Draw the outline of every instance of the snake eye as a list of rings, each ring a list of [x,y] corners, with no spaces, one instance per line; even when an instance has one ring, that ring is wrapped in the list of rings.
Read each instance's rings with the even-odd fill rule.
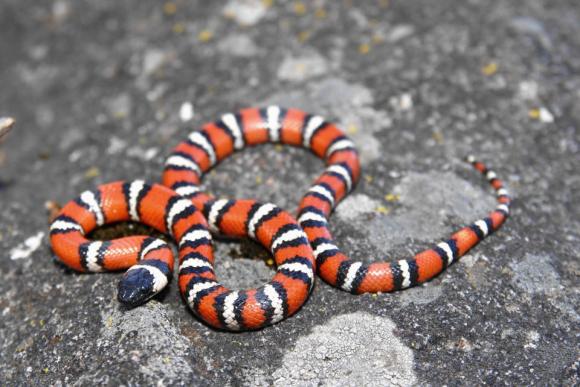
[[[126,272],[119,283],[118,290],[118,301],[129,307],[135,307],[143,303],[156,294],[154,290],[154,276],[146,269],[142,267],[135,267],[135,268]]]

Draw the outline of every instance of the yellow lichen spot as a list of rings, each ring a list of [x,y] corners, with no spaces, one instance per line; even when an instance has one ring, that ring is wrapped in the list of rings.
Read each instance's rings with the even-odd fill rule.
[[[306,7],[304,3],[300,2],[295,2],[293,8],[294,8],[294,12],[299,15],[304,15],[306,12]]]
[[[263,3],[264,7],[268,8],[272,6],[273,4],[273,0],[262,0],[262,5]]]
[[[274,260],[270,258],[266,260],[266,264],[269,266],[274,266]]]
[[[371,183],[373,181],[373,177],[370,175],[365,175],[364,177],[367,183]]]
[[[274,148],[276,150],[274,151],[281,152],[283,150],[283,146],[280,144],[276,144]]]
[[[98,167],[90,167],[85,173],[85,178],[89,179],[94,178],[100,175],[100,171]]]
[[[185,30],[185,26],[181,23],[175,23],[172,28],[173,32],[177,34],[182,34]]]
[[[296,73],[304,74],[306,70],[306,64],[304,63],[298,63],[295,65],[295,69]]]
[[[325,19],[327,17],[327,13],[326,13],[325,9],[321,8],[317,8],[315,12],[315,17],[318,19]]]
[[[45,320],[41,320],[43,319],[39,320],[39,324],[42,328],[45,324]]]
[[[30,320],[29,324],[31,325],[29,326],[35,327],[36,325],[36,321],[34,320]]]
[[[198,41],[202,42],[206,42],[210,41],[213,37],[213,33],[212,31],[205,29],[207,30],[202,30],[198,35]]]
[[[306,41],[310,38],[310,32],[308,31],[303,31],[298,34],[298,40],[300,43],[304,43]]]
[[[255,179],[256,184],[258,184],[258,185],[263,183],[263,178],[261,176],[257,176]]]
[[[378,298],[378,294],[376,293],[372,293],[371,296],[372,298],[377,299]]]
[[[497,63],[493,62],[490,62],[490,63],[484,66],[481,70],[484,75],[489,76],[493,75],[498,71],[498,67]]]
[[[164,364],[168,364],[172,361],[171,360],[170,358],[166,356],[167,357],[164,357],[162,361],[163,361]]]
[[[175,3],[171,2],[166,2],[163,7],[163,10],[166,15],[172,15],[176,13],[177,9],[177,7]]]
[[[352,135],[353,134],[357,133],[359,129],[358,128],[356,125],[351,123],[347,127],[347,133]]]
[[[113,324],[113,317],[111,316],[109,316],[106,320],[105,324],[107,328],[111,328]]]
[[[432,137],[433,135],[433,139],[438,143],[436,144],[441,144],[444,142],[444,138],[442,133],[439,131],[434,131]]]
[[[381,35],[377,33],[375,33],[372,38],[372,43],[376,45],[384,42],[384,37]]]
[[[366,43],[362,43],[364,44],[360,44],[358,48],[359,53],[365,55],[363,54],[368,54],[370,50],[370,45]]]
[[[376,208],[376,212],[383,214],[388,214],[390,211],[391,210],[387,207],[383,206],[379,206]]]
[[[124,111],[115,111],[114,114],[113,114],[116,119],[122,119],[126,117],[127,115],[128,114]]]
[[[534,108],[535,109],[531,109],[528,113],[528,116],[533,119],[539,119],[540,117],[540,109]]]
[[[43,370],[43,371],[45,374],[49,372],[49,368],[47,367],[46,366]]]
[[[388,194],[384,196],[386,197],[384,197],[387,202],[395,202],[399,200],[400,199],[400,195],[391,193]]]

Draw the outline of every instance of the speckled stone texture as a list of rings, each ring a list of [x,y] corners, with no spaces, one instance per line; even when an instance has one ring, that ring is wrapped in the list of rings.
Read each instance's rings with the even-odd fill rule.
[[[13,115],[18,123],[0,147],[0,366],[1,385],[297,385],[572,385],[580,383],[579,323],[580,223],[580,5],[574,0],[446,0],[281,2],[277,1],[53,1],[3,0],[0,4],[0,115]],[[296,316],[259,332],[235,334],[213,331],[194,318],[180,298],[176,286],[144,306],[129,311],[120,307],[115,298],[119,274],[76,275],[55,262],[47,241],[47,200],[63,204],[84,190],[109,181],[140,178],[159,182],[164,158],[190,129],[232,110],[267,102],[299,107],[337,121],[354,139],[362,152],[363,176],[354,194],[338,207],[330,222],[341,246],[356,259],[404,258],[448,236],[455,229],[486,214],[493,205],[492,190],[460,158],[472,152],[495,169],[514,194],[513,215],[505,226],[440,276],[424,286],[393,294],[352,296],[318,281],[308,303]],[[219,196],[256,199],[273,202],[291,211],[324,165],[304,150],[265,146],[234,155],[206,177],[206,188]],[[265,252],[251,243],[217,242],[217,272],[226,284],[235,288],[259,285],[273,275]]]

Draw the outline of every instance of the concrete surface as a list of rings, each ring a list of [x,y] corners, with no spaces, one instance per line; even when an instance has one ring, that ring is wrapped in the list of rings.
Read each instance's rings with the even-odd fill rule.
[[[0,147],[0,250],[0,380],[2,385],[409,385],[578,385],[580,378],[579,328],[580,180],[580,6],[573,0],[370,1],[366,2],[196,1],[40,1],[4,0],[0,5],[0,115],[16,116],[17,125]],[[86,189],[111,180],[143,178],[158,182],[164,157],[190,130],[226,111],[272,102],[305,108],[339,122],[362,149],[364,176],[355,193],[336,212],[330,222],[342,246],[356,258],[405,257],[447,236],[452,230],[484,214],[493,204],[492,194],[481,178],[459,160],[470,152],[492,165],[514,193],[513,216],[504,227],[430,284],[395,294],[351,296],[318,282],[308,303],[296,316],[260,332],[235,334],[213,331],[195,319],[180,298],[175,285],[161,297],[138,309],[122,310],[114,299],[119,274],[77,275],[55,263],[47,242],[47,200],[64,203]],[[206,180],[207,189],[221,196],[260,198],[292,210],[323,164],[302,150],[268,146],[243,152],[222,163]],[[260,284],[272,275],[263,251],[248,243],[217,243],[218,273],[228,286],[245,287]]]

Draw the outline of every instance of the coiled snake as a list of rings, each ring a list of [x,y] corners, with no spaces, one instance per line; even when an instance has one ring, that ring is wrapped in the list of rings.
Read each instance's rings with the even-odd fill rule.
[[[83,193],[65,206],[52,224],[50,237],[53,250],[63,263],[79,272],[91,272],[127,269],[119,285],[118,300],[130,306],[141,304],[162,290],[171,279],[174,259],[170,247],[162,240],[144,236],[132,236],[109,241],[90,241],[83,236],[100,225],[128,220],[142,222],[172,237],[179,247],[179,290],[195,315],[213,327],[228,330],[258,329],[277,322],[295,313],[307,299],[313,285],[315,272],[330,285],[351,293],[386,292],[408,288],[431,279],[502,225],[509,215],[510,196],[495,173],[470,156],[467,161],[487,179],[496,192],[498,205],[487,217],[478,220],[454,233],[451,237],[410,258],[384,262],[366,263],[349,259],[338,247],[328,229],[328,219],[333,209],[356,185],[360,176],[359,158],[355,145],[339,128],[316,115],[310,115],[300,110],[270,106],[262,109],[251,108],[224,115],[216,122],[206,124],[176,147],[166,161],[162,185],[150,185],[140,181],[111,183]],[[200,184],[204,174],[215,165],[236,151],[263,143],[279,143],[306,148],[325,161],[327,167],[301,199],[297,220],[274,204],[264,204],[251,200],[217,200],[201,190]],[[257,289],[233,291],[221,285],[214,274],[211,232],[238,237],[249,237],[256,240],[273,254],[278,269],[271,281]]]

